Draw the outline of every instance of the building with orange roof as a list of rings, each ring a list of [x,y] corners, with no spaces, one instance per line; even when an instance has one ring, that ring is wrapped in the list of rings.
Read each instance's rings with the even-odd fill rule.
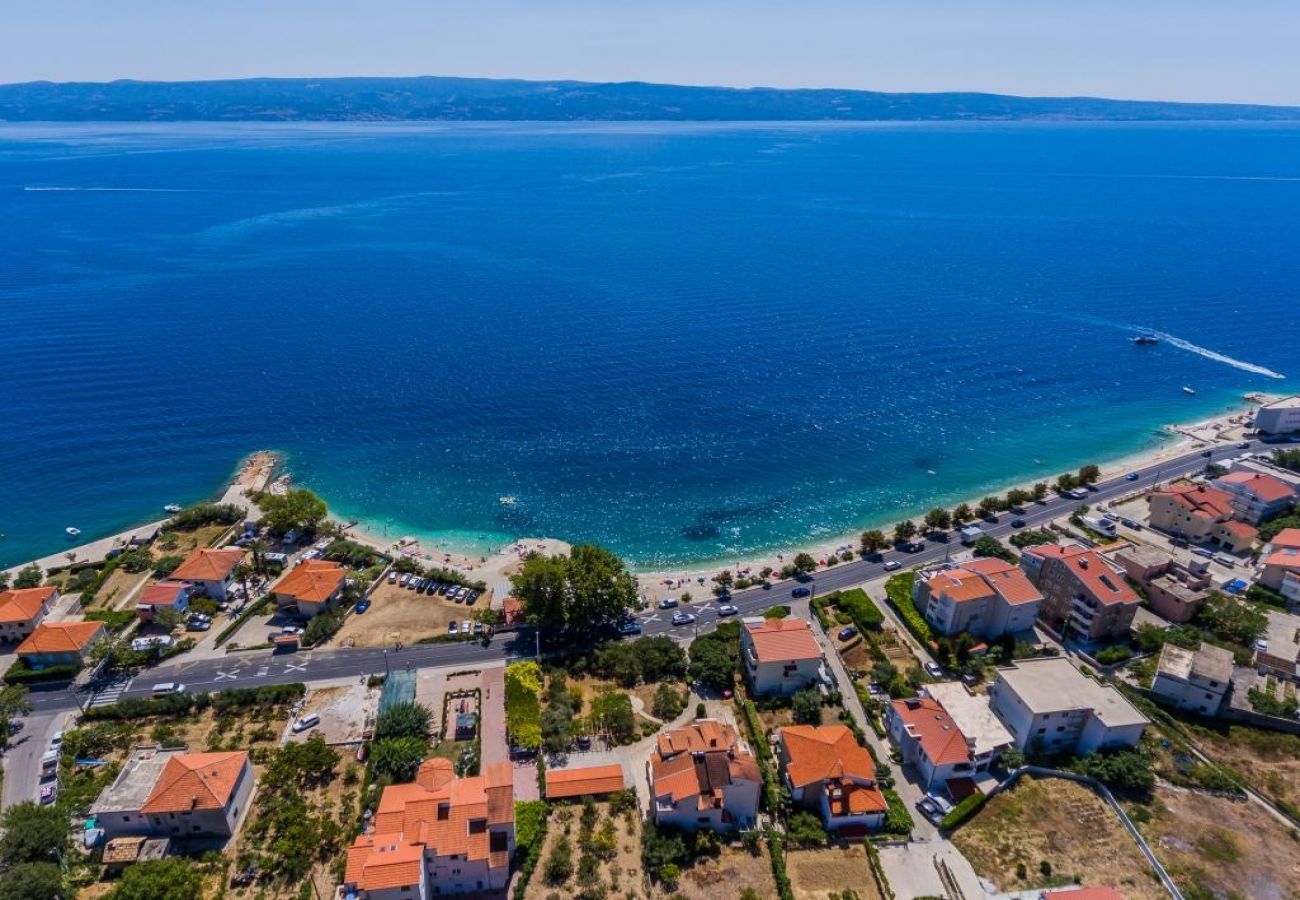
[[[1031,582],[1040,590],[1044,598],[1040,611],[1040,619],[1057,634],[1092,641],[1123,638],[1127,635],[1141,600],[1118,570],[1114,568],[1097,552],[1078,545],[1039,545],[1025,548],[1021,560],[1021,566]]]
[[[1233,495],[1217,488],[1188,481],[1178,481],[1153,490],[1148,498],[1149,523],[1152,528],[1198,543],[1217,544],[1233,552],[1240,552],[1250,549],[1257,536],[1256,530],[1247,523],[1233,521],[1236,514]]]
[[[1282,514],[1294,504],[1297,498],[1294,486],[1270,474],[1244,470],[1231,472],[1220,477],[1214,481],[1214,488],[1231,496],[1235,516],[1238,520],[1255,525]]]
[[[236,567],[245,559],[246,551],[238,548],[228,548],[216,549],[200,548],[192,551],[172,573],[170,579],[192,583],[195,591],[218,601],[226,601]]]
[[[940,703],[928,696],[893,700],[886,708],[886,725],[889,736],[898,748],[904,764],[912,764],[917,768],[923,787],[928,791],[936,787],[946,787],[948,781],[955,778],[968,778],[974,770],[972,751],[973,742],[964,734]]]
[[[279,611],[309,618],[318,614],[334,604],[340,599],[346,582],[347,570],[333,562],[322,560],[304,560],[290,570],[271,589]]]
[[[188,603],[191,589],[188,583],[174,580],[167,580],[148,585],[141,591],[136,600],[137,617],[143,622],[152,621],[158,609],[172,609],[179,613],[184,614],[188,608]]]
[[[508,596],[504,598],[501,610],[502,614],[502,625],[506,628],[516,628],[524,623],[524,608],[522,600],[513,596]]]
[[[57,595],[56,589],[51,586],[9,589],[0,593],[0,642],[20,641],[29,636],[46,616]]]
[[[1266,547],[1260,558],[1261,567],[1258,582],[1265,586],[1281,593],[1290,601],[1293,607],[1300,604],[1300,528],[1286,528],[1279,532]]]
[[[647,764],[647,777],[650,789],[652,813],[657,823],[677,826],[687,830],[706,829],[720,831],[751,828],[756,821],[762,780],[756,760],[747,746],[742,743],[733,727],[707,718],[682,728],[660,733],[656,747]]]
[[[94,621],[68,621],[55,623],[41,622],[15,650],[16,655],[35,670],[58,665],[80,665],[87,650],[106,635],[103,623]]]
[[[929,623],[941,634],[950,635],[967,632],[989,639],[1030,630],[1040,611],[1043,597],[1020,569],[998,558],[980,558],[961,564],[944,564],[920,572],[913,584],[913,599]]]
[[[783,778],[795,803],[817,812],[828,830],[840,831],[842,836],[860,834],[883,825],[888,804],[877,783],[875,765],[868,751],[858,743],[852,732],[844,724],[817,726],[795,725],[779,729],[777,755]]]
[[[600,797],[623,790],[626,785],[622,766],[617,764],[610,765],[556,769],[547,769],[545,776],[545,795],[547,800],[568,799],[587,796]]]
[[[362,900],[427,899],[440,895],[502,890],[508,885],[510,860],[515,848],[514,771],[509,762],[486,765],[481,776],[457,778],[450,762],[437,757],[423,762],[413,783],[392,785],[384,789],[372,825],[348,850],[344,888]]]
[[[174,839],[229,837],[235,833],[242,815],[246,813],[254,786],[255,775],[247,752],[188,753],[149,748],[137,752],[124,765],[114,782],[102,792],[91,807],[90,814],[110,837],[125,835],[145,835],[164,836]]]
[[[743,619],[741,634],[741,656],[746,677],[756,695],[791,694],[810,686],[830,683],[821,649],[807,622],[800,619],[767,619],[754,617]]]

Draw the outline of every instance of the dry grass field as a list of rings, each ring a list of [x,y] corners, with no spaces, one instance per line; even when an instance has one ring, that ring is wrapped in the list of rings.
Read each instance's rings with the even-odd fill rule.
[[[846,888],[851,888],[861,900],[883,900],[876,889],[864,848],[859,843],[847,846],[815,850],[790,851],[786,856],[787,870],[797,900],[826,900],[832,895],[838,898]]]

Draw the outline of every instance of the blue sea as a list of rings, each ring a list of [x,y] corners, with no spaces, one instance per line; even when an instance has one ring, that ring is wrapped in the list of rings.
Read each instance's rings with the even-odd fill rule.
[[[210,498],[251,450],[280,449],[296,478],[375,531],[480,552],[522,535],[602,542],[644,569],[726,559],[818,541],[1039,476],[1154,446],[1160,425],[1224,411],[1248,391],[1292,392],[1300,364],[1300,126],[1244,124],[962,124],[897,125],[356,124],[0,125],[0,564],[13,564],[66,546],[65,526],[81,527],[85,540],[160,516],[162,504]],[[1178,339],[1138,349],[1127,338],[1150,327]]]

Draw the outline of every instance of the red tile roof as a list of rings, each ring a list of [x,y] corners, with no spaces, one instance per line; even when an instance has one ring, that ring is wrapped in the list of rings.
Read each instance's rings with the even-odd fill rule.
[[[523,604],[521,600],[512,596],[508,596],[503,601],[502,609],[503,619],[503,623],[507,625],[513,625],[523,621],[524,615]]]
[[[480,776],[456,778],[447,759],[430,759],[420,766],[416,783],[391,785],[383,790],[375,818],[375,833],[357,838],[347,855],[345,881],[369,892],[418,883],[425,851],[435,856],[463,856],[468,860],[487,861],[490,868],[509,866],[508,850],[492,849],[490,827],[514,823],[513,766],[507,762],[488,764]]]
[[[1138,604],[1140,600],[1135,592],[1130,588],[1121,575],[1107,565],[1101,556],[1092,550],[1078,546],[1040,545],[1024,549],[1025,554],[1034,557],[1059,560],[1068,568],[1077,583],[1087,590],[1100,604],[1107,605],[1122,603]]]
[[[46,604],[54,599],[57,590],[51,586],[42,587],[6,590],[0,593],[0,622],[9,623],[23,623],[30,622]]]
[[[851,731],[843,725],[820,726],[787,726],[780,729],[780,739],[787,757],[786,772],[795,788],[830,779],[850,777],[873,782],[876,776],[874,764],[867,750],[858,744]]]
[[[924,753],[935,766],[972,761],[967,739],[941,705],[930,697],[893,700],[891,705],[912,736],[917,738]]]
[[[224,581],[245,556],[245,551],[237,548],[225,549],[197,549],[191,552],[180,565],[172,573],[171,578],[176,580],[197,581]]]
[[[28,655],[62,653],[79,653],[83,650],[104,632],[104,623],[93,621],[41,623],[34,630],[17,648],[15,652],[20,656]]]
[[[963,564],[963,568],[979,572],[992,588],[1008,603],[1012,605],[1041,601],[1043,597],[1021,569],[1003,560],[990,557],[970,561]]]
[[[758,662],[774,662],[792,660],[817,659],[821,657],[821,651],[807,623],[802,619],[765,619],[761,622],[744,624]]]
[[[1254,495],[1267,504],[1279,502],[1293,497],[1295,492],[1289,484],[1267,473],[1249,472],[1243,471],[1226,474],[1217,479],[1216,484],[1228,484],[1237,486]]]
[[[1283,546],[1282,548],[1273,550],[1263,561],[1264,566],[1278,566],[1289,569],[1300,570],[1300,547]]]
[[[305,602],[316,603],[325,603],[340,589],[348,571],[335,563],[322,560],[307,560],[296,566],[288,573],[272,589],[272,593]]]
[[[1300,549],[1300,528],[1284,528],[1270,541],[1273,550],[1285,548],[1295,548]]]
[[[994,592],[979,573],[960,567],[938,571],[926,581],[926,585],[934,595],[947,597],[955,603],[969,602],[994,597]]]
[[[758,767],[753,755],[741,748],[734,728],[712,720],[701,720],[683,728],[660,733],[658,737],[658,752],[651,756],[651,781],[655,797],[670,796],[675,804],[696,796],[699,809],[705,809],[722,804],[721,788],[737,780],[762,782]]]
[[[1242,538],[1252,540],[1258,535],[1258,530],[1247,523],[1236,520],[1231,520],[1221,524],[1221,529]]]
[[[622,790],[625,786],[624,774],[620,764],[560,769],[548,769],[545,774],[545,793],[548,800],[610,793]]]
[[[174,606],[179,602],[181,595],[188,587],[184,583],[175,581],[165,581],[146,586],[141,592],[137,600],[137,605],[144,606]]]
[[[215,810],[224,808],[229,801],[243,772],[249,764],[249,754],[241,752],[179,754],[169,759],[141,809],[144,813],[157,814],[188,812],[195,809]]]
[[[1188,482],[1177,482],[1152,492],[1152,496],[1164,496],[1169,497],[1195,516],[1206,519],[1229,518],[1233,515],[1232,498],[1225,492],[1199,484]]]

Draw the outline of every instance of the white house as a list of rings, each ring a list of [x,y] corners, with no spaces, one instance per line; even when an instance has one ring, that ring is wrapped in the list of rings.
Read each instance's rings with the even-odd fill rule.
[[[1149,721],[1121,696],[1115,688],[1103,685],[1084,675],[1066,658],[1050,657],[1020,661],[1016,665],[999,669],[997,679],[989,688],[990,707],[1011,733],[1019,749],[1045,752],[1086,754],[1104,748],[1136,746]]]
[[[821,650],[807,622],[797,619],[779,619],[745,618],[741,634],[741,654],[746,676],[756,695],[788,694],[829,681]]]
[[[973,742],[963,733],[941,705],[930,696],[894,700],[886,708],[885,717],[888,734],[899,750],[904,764],[914,765],[921,776],[920,780],[924,790],[945,789],[949,780],[959,778],[969,778],[975,769],[971,751]]]
[[[1204,643],[1194,652],[1166,642],[1160,656],[1156,675],[1151,688],[1152,694],[1171,706],[1209,716],[1218,714],[1231,687],[1235,661],[1230,650]]]
[[[244,560],[246,552],[238,548],[210,549],[200,548],[192,551],[170,576],[172,580],[190,582],[197,592],[219,601],[227,601],[229,588],[233,580],[235,568]]]

